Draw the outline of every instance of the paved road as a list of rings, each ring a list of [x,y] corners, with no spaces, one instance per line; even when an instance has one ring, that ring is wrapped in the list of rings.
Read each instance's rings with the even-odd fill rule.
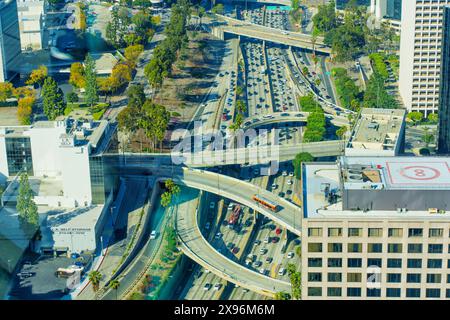
[[[212,247],[203,236],[198,226],[197,221],[196,207],[190,206],[189,210],[180,210],[177,214],[177,232],[181,243],[181,247],[184,253],[192,259],[205,267],[215,274],[231,282],[272,297],[276,292],[283,291],[290,292],[290,283],[283,281],[273,279],[250,270],[227,258]]]
[[[311,50],[313,49],[311,38],[311,35],[289,31],[289,32],[278,29],[263,26],[245,22],[235,19],[223,16],[219,16],[219,19],[226,23],[225,24],[214,26],[221,32],[229,33],[272,42],[295,47]],[[318,38],[314,47],[315,51],[327,54],[331,54],[331,49],[323,44],[323,38]]]

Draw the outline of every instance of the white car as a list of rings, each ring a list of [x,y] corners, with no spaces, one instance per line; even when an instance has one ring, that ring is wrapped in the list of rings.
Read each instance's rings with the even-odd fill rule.
[[[284,269],[283,267],[279,269],[278,274],[278,275],[283,276],[286,272],[285,267]]]
[[[214,290],[218,291],[222,286],[222,284],[218,283],[214,285]]]
[[[228,210],[232,210],[234,206],[234,203],[231,202],[228,206]]]
[[[285,171],[283,171],[282,174],[282,176],[287,176],[287,172]]]
[[[270,239],[271,238],[267,237],[264,239],[264,243],[267,243],[265,244],[269,243]]]
[[[153,230],[150,235],[150,239],[153,240],[151,239],[156,239],[157,235],[157,234],[156,230]]]
[[[208,230],[209,230],[210,226],[210,222],[207,222],[205,226],[205,229]]]
[[[287,258],[291,259],[292,258],[294,257],[294,252],[289,252],[287,256]]]
[[[271,187],[272,189],[273,190],[277,189],[277,184],[273,183]]]
[[[292,185],[293,184],[292,180],[288,180],[287,183],[288,185]]]
[[[265,268],[262,268],[259,270],[260,274],[265,274],[266,272]]]
[[[207,291],[211,288],[211,284],[210,283],[206,283],[203,289],[206,291]]]

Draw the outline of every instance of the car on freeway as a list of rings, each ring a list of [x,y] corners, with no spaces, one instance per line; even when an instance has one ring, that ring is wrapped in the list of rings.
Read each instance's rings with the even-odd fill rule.
[[[265,248],[260,248],[259,253],[262,255],[266,254],[268,250]]]
[[[206,283],[203,288],[203,290],[207,291],[211,288],[211,284],[210,283]]]
[[[222,237],[222,233],[218,232],[217,234],[216,232],[215,239],[220,239]]]
[[[293,184],[292,180],[288,180],[287,183],[288,185],[292,185]]]
[[[262,264],[262,262],[260,261],[255,261],[253,264],[254,267],[257,268],[261,266]]]
[[[294,252],[290,251],[292,252],[288,252],[287,257],[288,258],[290,259],[294,257]]]
[[[279,269],[278,274],[278,275],[283,276],[286,272],[285,267],[284,269],[283,267]]]
[[[255,240],[254,242],[254,246],[260,245],[261,244],[261,240]]]
[[[273,258],[271,257],[267,257],[265,260],[266,263],[271,263],[273,260]]]
[[[282,174],[282,176],[287,176],[287,171],[283,171]]]
[[[270,237],[266,237],[264,240],[264,244],[265,242],[266,244],[270,242]]]
[[[233,254],[237,254],[239,252],[239,248],[235,246],[231,251]]]
[[[278,187],[277,184],[273,183],[271,186],[272,190],[278,189],[276,188]]]
[[[293,177],[294,173],[293,172],[289,172],[289,176],[292,177]]]
[[[272,237],[271,240],[272,243],[277,243],[279,241],[279,237]]]
[[[233,249],[235,245],[231,242],[230,241],[227,245],[227,248],[231,250],[232,249]]]
[[[154,231],[151,231],[150,237],[151,241],[152,239],[156,239],[157,235],[157,234],[156,230],[152,230]]]
[[[265,275],[266,273],[266,269],[264,268],[262,268],[259,270],[260,274],[261,274]]]
[[[280,197],[284,197],[285,195],[285,193],[283,192],[279,192],[278,195]]]
[[[218,283],[214,285],[214,290],[216,291],[220,290],[220,289],[222,286],[222,284]]]

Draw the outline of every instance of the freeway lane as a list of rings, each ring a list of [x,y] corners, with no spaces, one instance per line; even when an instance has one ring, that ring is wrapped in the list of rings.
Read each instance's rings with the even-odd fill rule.
[[[231,260],[218,252],[208,243],[201,233],[197,223],[197,209],[191,206],[188,210],[179,210],[177,213],[177,233],[181,242],[181,248],[186,255],[215,274],[233,283],[268,296],[272,296],[277,292],[283,291],[287,292],[291,292],[290,283],[270,278],[248,269]]]
[[[162,177],[165,175],[173,179],[179,184],[216,194],[225,197],[249,207],[259,212],[297,235],[301,235],[301,225],[302,215],[299,207],[282,198],[279,197],[271,192],[256,186],[250,183],[223,175],[203,170],[196,170],[188,168],[173,168],[159,167],[159,173]],[[279,208],[276,213],[257,204],[251,197],[256,194],[278,204]]]

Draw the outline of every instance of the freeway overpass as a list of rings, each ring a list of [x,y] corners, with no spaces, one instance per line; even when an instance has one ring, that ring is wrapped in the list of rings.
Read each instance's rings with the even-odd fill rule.
[[[255,24],[220,15],[215,15],[222,21],[213,23],[211,26],[213,35],[223,39],[225,33],[257,39],[309,50],[325,54],[330,54],[332,49],[325,45],[323,37],[317,37],[314,47],[311,35],[278,29]]]
[[[251,128],[256,128],[261,126],[279,123],[306,122],[310,112],[297,112],[287,111],[285,112],[278,112],[272,113],[267,116],[256,115],[246,118],[243,127],[243,131]],[[326,115],[331,120],[329,121],[337,126],[349,126],[349,122],[346,117],[342,117],[330,115]]]
[[[220,253],[205,239],[200,230],[198,224],[198,215],[199,209],[194,209],[196,214],[191,210],[178,210],[176,218],[176,228],[181,250],[190,258],[205,268],[209,270],[218,276],[228,281],[256,292],[268,296],[273,297],[276,292],[284,291],[289,293],[291,289],[290,283],[265,276],[249,269],[231,260]]]

